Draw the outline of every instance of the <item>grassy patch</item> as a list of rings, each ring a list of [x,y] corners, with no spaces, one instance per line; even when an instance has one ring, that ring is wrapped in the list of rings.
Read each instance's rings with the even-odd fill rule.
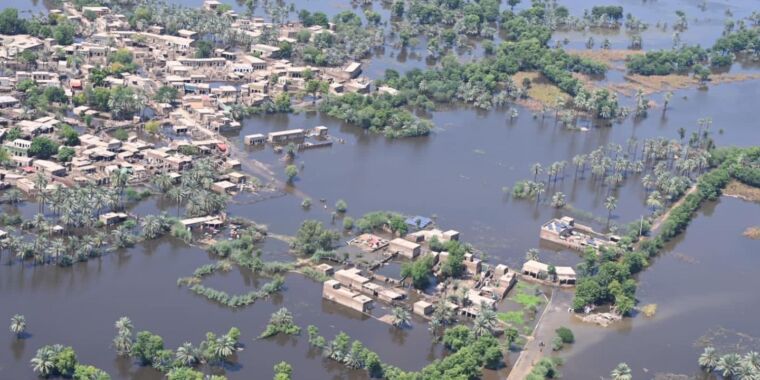
[[[535,309],[543,303],[542,298],[536,294],[537,287],[529,285],[522,283],[518,283],[515,294],[513,295],[511,299],[525,308],[531,308]]]
[[[498,313],[497,315],[500,320],[508,324],[513,325],[525,325],[525,320],[524,315],[522,311],[511,311],[503,313]]]

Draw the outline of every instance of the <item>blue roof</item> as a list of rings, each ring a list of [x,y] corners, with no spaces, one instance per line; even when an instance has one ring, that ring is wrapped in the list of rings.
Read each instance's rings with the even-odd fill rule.
[[[432,220],[429,218],[421,216],[416,216],[408,218],[407,218],[405,222],[406,224],[415,227],[424,228],[431,224]]]

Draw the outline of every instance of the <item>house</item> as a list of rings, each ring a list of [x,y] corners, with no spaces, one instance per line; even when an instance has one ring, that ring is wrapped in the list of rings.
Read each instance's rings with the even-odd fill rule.
[[[97,16],[103,16],[110,13],[110,9],[108,7],[102,6],[85,6],[83,7],[82,8],[82,13],[92,12],[93,13]]]
[[[335,272],[335,279],[342,284],[348,288],[361,289],[363,288],[363,286],[371,281],[370,279],[361,275],[361,270],[357,268],[352,268],[348,269],[343,269]]]
[[[265,143],[267,139],[263,134],[253,134],[251,135],[246,135],[244,138],[244,143],[247,145],[261,145]]]
[[[305,138],[305,131],[302,129],[292,129],[290,130],[281,131],[277,132],[270,132],[268,135],[268,141],[271,143],[283,143],[294,140],[299,140]]]
[[[242,173],[238,172],[232,172],[228,174],[229,178],[229,181],[235,184],[243,184],[247,182],[248,176]]]
[[[324,275],[329,276],[333,275],[334,273],[334,267],[328,264],[324,263],[322,264],[321,264],[316,267],[317,271],[318,271]]]
[[[419,229],[423,229],[432,224],[432,219],[426,217],[420,216],[416,216],[405,219],[405,222],[407,225],[413,228]]]
[[[99,220],[101,222],[105,225],[108,226],[120,223],[126,220],[128,216],[126,213],[116,212],[109,212],[104,214],[100,215]]]
[[[343,72],[347,78],[347,79],[351,79],[355,78],[360,75],[362,71],[361,64],[362,63],[356,62],[350,62],[343,70]]]
[[[36,160],[33,162],[33,166],[38,172],[53,176],[66,176],[66,168],[54,162],[45,160]]]
[[[7,95],[4,95],[0,96],[0,109],[13,108],[19,105],[19,100],[12,96]]]
[[[389,241],[389,251],[392,253],[396,253],[407,258],[412,259],[416,258],[421,252],[421,246],[418,244],[401,238],[397,238]]]
[[[251,48],[251,52],[256,56],[260,58],[271,58],[276,56],[280,53],[280,48],[274,46],[263,44],[254,44]]]
[[[233,192],[237,187],[237,185],[231,182],[224,180],[226,181],[221,181],[217,182],[212,185],[212,190],[220,194],[228,194]]]
[[[28,157],[28,151],[31,146],[31,141],[23,139],[14,139],[16,140],[4,142],[4,146],[12,156],[17,157]]]
[[[523,274],[537,279],[544,280],[548,278],[549,276],[550,265],[533,260],[530,260],[523,264],[522,271]],[[554,267],[556,274],[556,279],[560,285],[574,285],[578,277],[572,267]]]
[[[373,305],[373,300],[369,297],[358,292],[344,287],[336,280],[329,280],[324,282],[323,287],[323,298],[337,303],[363,313],[369,311]]]
[[[472,276],[476,275],[481,272],[482,268],[482,264],[481,260],[475,257],[470,253],[465,254],[463,263],[465,267],[467,274]]]
[[[589,246],[597,249],[602,246],[614,244],[619,239],[613,235],[605,235],[594,231],[591,227],[576,223],[573,217],[564,216],[558,219],[553,219],[543,224],[540,230],[540,238],[547,241],[576,250],[582,251]]]
[[[422,301],[418,301],[413,304],[413,312],[421,316],[426,316],[432,314],[433,310],[433,305],[427,301],[421,300]]]

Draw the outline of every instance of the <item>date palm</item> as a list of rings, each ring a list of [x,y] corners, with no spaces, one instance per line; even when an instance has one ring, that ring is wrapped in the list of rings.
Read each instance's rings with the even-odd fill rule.
[[[32,358],[30,362],[35,373],[42,377],[47,377],[51,375],[55,369],[55,353],[52,348],[48,346],[45,346],[39,349],[38,349],[34,358]]]
[[[716,367],[719,358],[714,347],[708,346],[704,348],[703,353],[699,356],[698,361],[699,365],[704,368],[710,371]]]
[[[10,331],[15,334],[17,339],[21,338],[25,332],[27,327],[26,323],[25,316],[17,314],[11,318]]]
[[[738,374],[741,363],[741,357],[737,354],[732,353],[721,356],[716,365],[715,370],[721,374],[725,378],[730,378]]]
[[[604,206],[608,211],[607,225],[609,226],[610,219],[611,219],[612,212],[616,209],[617,205],[617,200],[614,196],[610,196],[605,199]]]
[[[410,321],[411,317],[408,311],[402,307],[397,306],[392,309],[392,316],[393,318],[392,323],[394,327],[403,328],[410,325]]]
[[[176,361],[180,364],[184,366],[191,367],[199,363],[199,357],[197,349],[189,342],[184,342],[177,350],[175,356]]]
[[[610,374],[612,380],[632,380],[631,370],[629,366],[625,363],[620,363],[614,368]]]
[[[479,313],[476,317],[473,323],[473,327],[472,331],[477,337],[488,335],[492,333],[496,325],[498,320],[495,312],[489,308],[484,304],[480,305]]]

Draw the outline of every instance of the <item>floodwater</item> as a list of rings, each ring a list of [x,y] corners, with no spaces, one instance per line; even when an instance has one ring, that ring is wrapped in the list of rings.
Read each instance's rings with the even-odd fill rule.
[[[433,217],[440,227],[461,230],[462,238],[487,254],[491,263],[505,263],[513,267],[521,265],[528,248],[541,247],[541,258],[559,266],[578,263],[577,253],[538,244],[539,225],[550,218],[569,213],[601,230],[605,227],[607,189],[596,186],[590,179],[576,179],[571,163],[555,186],[547,188],[544,200],[557,190],[565,193],[571,208],[558,212],[545,201],[514,200],[503,192],[519,180],[532,178],[529,167],[539,161],[544,167],[610,143],[625,145],[628,138],[677,137],[678,127],[694,132],[698,118],[711,117],[716,145],[757,146],[756,111],[760,82],[755,81],[676,91],[666,114],[656,107],[647,118],[579,132],[567,130],[518,106],[519,116],[511,121],[504,109],[485,111],[456,106],[429,114],[437,129],[430,136],[392,141],[315,113],[264,116],[246,120],[242,130],[230,135],[235,150],[266,165],[281,182],[286,162],[270,148],[254,149],[242,145],[242,135],[294,128],[329,127],[330,136],[343,141],[331,147],[300,152],[294,162],[302,169],[294,185],[278,195],[262,201],[244,195],[231,201],[229,212],[267,225],[272,233],[292,236],[304,219],[317,219],[339,228],[341,221],[331,219],[332,206],[340,198],[348,203],[348,215],[356,218],[369,211],[388,210]],[[167,237],[66,268],[0,264],[0,324],[18,312],[26,316],[31,337],[18,341],[9,333],[0,334],[0,379],[33,378],[28,362],[41,345],[57,343],[74,346],[80,361],[105,369],[117,379],[160,379],[158,372],[118,359],[109,345],[115,333],[114,320],[129,315],[138,331],[145,329],[163,336],[168,347],[175,348],[186,340],[198,344],[207,330],[222,333],[232,326],[240,327],[245,349],[237,354],[236,365],[224,369],[231,379],[271,378],[273,365],[284,359],[293,365],[295,379],[366,379],[364,372],[350,371],[309,351],[305,337],[256,340],[272,312],[285,305],[301,327],[315,323],[328,340],[343,330],[378,353],[384,361],[412,371],[443,355],[443,348],[432,343],[425,325],[416,320],[412,329],[402,331],[322,300],[320,285],[295,274],[286,277],[286,291],[238,311],[223,308],[176,285],[176,280],[214,259],[202,251]],[[754,291],[760,284],[748,269],[757,267],[759,244],[739,236],[746,227],[758,223],[759,207],[727,197],[703,209],[682,237],[642,275],[638,298],[642,304],[657,303],[660,311],[652,321],[638,315],[620,327],[605,329],[568,322],[576,333],[578,344],[561,354],[568,359],[562,371],[566,379],[588,379],[606,375],[620,361],[632,365],[635,379],[650,377],[656,372],[697,373],[695,340],[717,326],[760,337],[756,320],[760,303]],[[721,34],[724,9],[729,6],[737,19],[751,13],[754,1],[708,2],[704,13],[691,1],[660,2],[624,0],[625,10],[652,24],[675,19],[674,9],[682,9],[689,15],[690,29],[681,35],[684,41],[709,45]],[[622,226],[647,213],[641,181],[634,175],[615,194],[619,201],[611,222]],[[403,71],[428,65],[423,48],[403,53],[387,47],[364,70],[371,77],[379,77],[387,67]],[[236,269],[207,278],[204,283],[231,292],[247,292],[268,280]],[[353,7],[346,1],[300,1],[295,9],[322,10],[331,15]],[[174,203],[157,197],[130,207],[141,216],[163,210],[174,216]],[[261,246],[266,259],[292,260],[285,242],[269,237]],[[670,47],[671,34],[652,31],[644,33],[645,48]],[[37,206],[29,201],[15,208],[4,205],[0,212],[20,212],[26,219],[37,213]],[[588,36],[581,33],[555,34],[555,38],[570,38],[570,47],[582,48]],[[575,16],[594,4],[586,0],[566,3]],[[43,1],[21,3],[36,12],[46,9]],[[623,34],[612,39],[614,48],[628,44]],[[300,206],[303,196],[314,200],[309,211]],[[201,0],[180,0],[184,5],[200,6]],[[757,67],[749,65],[739,70],[756,71]],[[650,98],[661,104],[661,94]],[[621,80],[613,74],[607,80]]]
[[[760,205],[724,196],[719,201],[708,204],[700,210],[685,234],[674,240],[641,276],[637,296],[641,305],[658,304],[657,314],[650,319],[640,315],[625,321],[622,325],[603,329],[577,323],[568,323],[575,332],[577,344],[566,357],[567,363],[562,370],[565,379],[590,379],[605,376],[620,362],[629,363],[635,378],[652,378],[655,373],[675,373],[698,377],[700,373],[697,358],[702,351],[701,338],[711,332],[716,333],[715,347],[722,353],[731,352],[731,346],[738,345],[734,349],[742,353],[760,348],[760,327],[756,318],[760,310],[760,296],[757,292],[760,282],[754,271],[760,264],[760,241],[748,239],[741,235],[745,229],[760,222]]]

